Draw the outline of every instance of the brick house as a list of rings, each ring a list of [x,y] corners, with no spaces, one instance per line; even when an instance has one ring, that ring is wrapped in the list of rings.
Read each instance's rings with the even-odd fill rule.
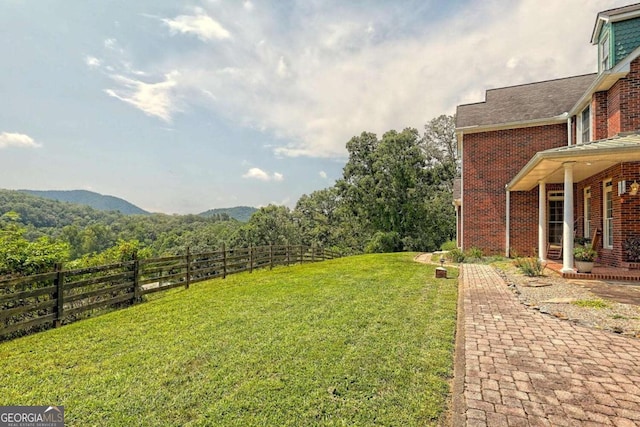
[[[599,262],[617,267],[640,268],[638,264],[629,262],[623,250],[623,243],[627,238],[640,235],[640,72],[640,3],[598,13],[590,42],[598,47],[598,73],[488,90],[483,102],[457,106],[456,131],[462,166],[460,185],[454,196],[457,216],[458,246],[463,249],[478,247],[488,254],[538,254],[541,259],[547,259],[549,248],[557,248],[561,254],[564,273],[573,271],[574,237],[593,238],[597,232]]]

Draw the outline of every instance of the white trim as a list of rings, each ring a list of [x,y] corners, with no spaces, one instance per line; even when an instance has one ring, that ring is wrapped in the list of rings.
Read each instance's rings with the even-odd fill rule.
[[[539,213],[538,218],[538,253],[540,261],[545,261],[547,257],[547,217],[546,213],[547,209],[546,192],[546,185],[545,181],[539,181],[539,193],[538,197],[539,201],[538,206]]]
[[[506,227],[505,234],[506,232],[505,239],[505,256],[510,258],[510,192],[505,185],[506,195]]]
[[[458,133],[469,134],[489,131],[511,129],[515,129],[563,123],[567,120],[568,116],[570,118],[569,114],[565,112],[565,113],[554,117],[512,122],[483,125],[476,125],[456,128],[455,131]]]
[[[570,161],[563,163],[564,173],[564,178],[563,229],[563,267],[561,271],[565,273],[573,272],[574,262],[574,257],[573,253],[574,247],[573,224],[574,220],[573,209],[573,168],[576,162]]]
[[[609,218],[607,216],[607,194],[610,193],[611,195],[612,209],[613,210],[613,190],[612,179],[610,178],[603,181],[603,187],[602,200],[603,206],[602,217],[603,225],[603,248],[608,249],[613,249],[613,245],[609,245],[609,240],[613,231],[613,225],[611,228],[611,233],[610,233],[607,222]],[[612,213],[611,221],[613,219],[613,211]]]
[[[583,188],[583,236],[586,238],[591,238],[591,229],[590,231],[591,226],[590,222],[591,210],[591,199],[592,201],[591,192],[591,186]]]
[[[593,113],[591,109],[591,105],[589,102],[585,107],[577,116],[576,123],[576,129],[577,127],[576,136],[576,143],[581,144],[586,143],[592,141],[593,130],[592,121]],[[583,136],[584,130],[583,125],[584,121],[583,116],[588,109],[589,116],[587,121],[589,126],[588,130],[589,134],[588,136],[588,140],[583,140]]]

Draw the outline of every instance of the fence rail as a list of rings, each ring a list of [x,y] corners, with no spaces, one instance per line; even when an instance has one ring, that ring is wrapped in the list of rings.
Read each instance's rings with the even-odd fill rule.
[[[55,271],[29,276],[0,279],[0,340],[61,326],[105,311],[138,303],[145,295],[180,287],[188,289],[191,283],[218,278],[224,278],[229,275],[261,268],[321,261],[340,257],[339,253],[323,248],[295,245],[267,246],[227,249],[223,246],[221,250],[203,253],[187,253],[183,255],[149,259],[140,259],[107,265],[71,270],[65,270],[62,264],[57,265]]]

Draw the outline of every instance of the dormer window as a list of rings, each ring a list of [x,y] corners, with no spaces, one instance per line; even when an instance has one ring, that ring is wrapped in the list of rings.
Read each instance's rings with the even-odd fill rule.
[[[579,115],[577,124],[578,130],[577,135],[578,143],[585,143],[591,141],[590,134],[590,125],[591,119],[590,110],[590,106],[587,106]]]
[[[600,43],[600,70],[605,71],[609,69],[610,46],[609,39],[609,34],[606,34]]]

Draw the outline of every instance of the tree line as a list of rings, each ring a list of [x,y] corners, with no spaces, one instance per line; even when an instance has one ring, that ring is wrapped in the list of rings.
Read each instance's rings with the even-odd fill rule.
[[[379,137],[372,133],[364,132],[347,142],[348,159],[341,178],[332,186],[301,197],[293,209],[283,206],[270,205],[257,210],[247,222],[239,222],[224,214],[210,216],[188,215],[124,215],[117,212],[103,212],[84,206],[47,200],[8,190],[0,190],[0,275],[33,273],[51,268],[56,262],[66,262],[77,267],[128,259],[135,253],[139,256],[148,257],[181,254],[188,248],[195,253],[219,248],[223,242],[229,247],[294,244],[313,245],[336,249],[344,253],[407,251],[432,251],[455,236],[455,218],[452,196],[453,180],[458,174],[453,116],[441,115],[427,123],[422,134],[410,127],[400,132],[392,130]]]

